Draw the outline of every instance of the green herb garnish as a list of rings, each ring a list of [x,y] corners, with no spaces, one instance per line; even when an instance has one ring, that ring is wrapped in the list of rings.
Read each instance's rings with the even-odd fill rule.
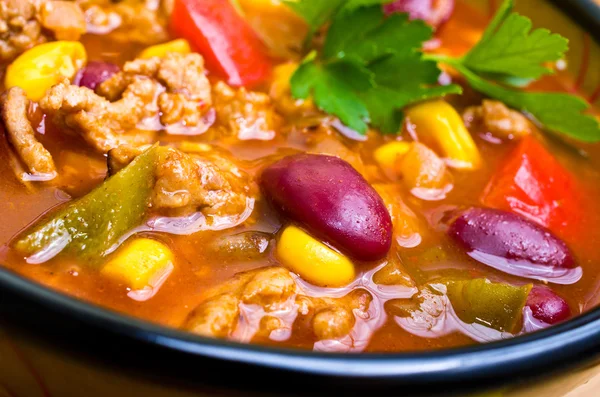
[[[553,72],[546,64],[563,58],[568,48],[568,39],[544,29],[532,29],[531,19],[513,12],[514,0],[505,0],[479,41],[465,56],[457,58],[421,52],[422,44],[433,36],[432,29],[420,21],[409,21],[407,15],[401,14],[384,15],[381,6],[387,0],[286,0],[287,4],[310,23],[312,33],[328,21],[330,25],[322,51],[310,53],[291,79],[292,93],[295,97],[304,99],[313,94],[316,105],[324,111],[336,116],[349,127],[364,134],[369,124],[385,133],[398,133],[403,117],[402,108],[427,99],[461,93],[461,88],[455,85],[441,86],[437,84],[440,73],[438,63],[450,65],[460,73],[474,89],[528,114],[549,131],[587,142],[600,141],[600,124],[594,116],[584,113],[590,105],[580,97],[564,93],[528,92],[513,89],[526,85],[542,76]]]
[[[349,127],[364,134],[369,123],[383,132],[394,133],[398,131],[402,118],[401,109],[409,104],[450,93],[460,93],[462,89],[458,85],[438,86],[437,82],[440,72],[435,61],[423,59],[422,43],[432,37],[432,29],[421,21],[409,21],[407,15],[397,13],[386,18],[381,7],[382,0],[348,1],[333,17],[321,54],[314,51],[309,54],[291,79],[292,94],[297,98],[306,98],[312,94],[317,105],[324,111],[336,116]]]

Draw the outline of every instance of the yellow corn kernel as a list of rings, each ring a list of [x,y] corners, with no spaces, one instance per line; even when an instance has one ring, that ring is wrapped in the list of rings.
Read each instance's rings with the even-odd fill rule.
[[[146,287],[158,287],[173,269],[173,255],[170,249],[163,244],[155,240],[144,238],[140,238],[132,241],[119,249],[102,269],[101,273],[114,279],[124,282],[133,290],[140,290]]]
[[[7,67],[5,78],[5,88],[9,88],[17,86],[22,88],[26,93],[29,99],[36,101],[40,100],[49,88],[66,78],[70,79],[74,77],[78,70],[86,64],[87,58],[85,48],[80,42],[68,41],[58,41],[42,44],[34,47],[20,55],[14,62]]]
[[[408,152],[411,147],[410,143],[401,141],[394,141],[385,144],[381,146],[374,151],[374,157],[376,161],[379,165],[384,171],[393,170],[398,159]]]
[[[355,271],[354,266],[350,260],[343,255],[335,251],[311,236],[299,228],[294,226],[288,226],[282,233],[278,243],[276,251],[278,257],[282,263],[293,271],[297,273],[304,279],[316,285],[332,287],[338,287],[346,285],[352,281],[355,277]]]
[[[293,98],[291,92],[290,79],[297,69],[299,65],[294,62],[288,62],[279,65],[274,68],[273,75],[273,81],[270,87],[269,94],[277,103],[279,109],[286,114],[290,114],[299,111],[308,111],[315,110],[314,104],[311,98],[308,98],[304,100],[297,100]]]
[[[164,57],[168,53],[172,52],[184,54],[188,54],[191,52],[191,48],[187,40],[183,39],[178,39],[161,44],[154,45],[146,48],[140,53],[139,58],[146,59],[154,57]]]
[[[453,107],[443,100],[437,100],[419,104],[412,107],[406,111],[406,115],[410,123],[415,126],[416,133],[420,140],[430,145],[439,147],[444,157],[450,160],[449,165],[454,168],[471,170],[477,168],[481,165],[481,160],[479,152],[469,132],[465,126],[463,120]]]

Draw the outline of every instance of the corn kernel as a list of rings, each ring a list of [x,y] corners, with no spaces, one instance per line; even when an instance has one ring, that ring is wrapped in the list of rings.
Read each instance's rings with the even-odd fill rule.
[[[141,238],[132,241],[119,249],[102,269],[101,273],[114,279],[124,282],[134,290],[138,290],[148,287],[158,287],[173,269],[173,255],[170,249],[163,244],[155,240],[145,238]]]
[[[385,144],[381,146],[374,151],[374,158],[381,168],[385,171],[393,170],[398,159],[408,152],[411,147],[410,143],[406,142],[398,141],[394,141]]]
[[[7,89],[17,86],[22,88],[26,93],[29,99],[36,101],[40,100],[49,88],[66,78],[70,79],[74,77],[78,70],[84,66],[87,60],[86,50],[80,42],[64,41],[57,41],[38,45],[20,55],[14,62],[7,67],[5,78],[5,85]]]
[[[311,236],[299,228],[294,226],[288,226],[283,232],[277,245],[277,255],[281,262],[293,271],[297,273],[304,279],[316,285],[332,287],[338,287],[346,285],[354,279],[355,275],[355,271],[354,266],[350,260],[343,255],[335,251]]]
[[[183,39],[177,39],[172,41],[161,44],[154,45],[146,48],[140,53],[139,58],[146,59],[154,57],[164,57],[166,54],[171,52],[184,54],[188,54],[191,52],[191,48],[187,40]]]
[[[312,111],[316,109],[311,98],[297,100],[292,97],[291,90],[290,80],[297,69],[299,65],[294,62],[288,62],[279,65],[274,68],[273,75],[273,81],[270,87],[269,94],[272,98],[276,100],[279,107],[279,110],[286,114],[292,114],[298,111]]]
[[[479,152],[470,134],[464,124],[463,120],[453,107],[443,100],[437,100],[419,104],[412,107],[405,112],[408,119],[415,127],[417,135],[421,141],[433,146],[438,146],[443,154],[449,160],[449,165],[454,168],[470,170],[478,168],[481,164],[481,160]]]

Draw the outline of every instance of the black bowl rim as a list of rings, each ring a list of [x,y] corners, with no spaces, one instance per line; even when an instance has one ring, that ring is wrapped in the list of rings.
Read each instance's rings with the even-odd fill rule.
[[[380,379],[391,378],[400,382],[418,383],[424,381],[433,383],[448,380],[505,378],[509,374],[524,373],[550,368],[560,363],[564,365],[582,362],[591,352],[600,353],[600,307],[564,323],[534,333],[480,345],[423,352],[381,353],[322,353],[302,350],[259,346],[203,337],[141,320],[103,308],[63,294],[0,267],[0,291],[33,300],[40,307],[51,312],[58,312],[82,323],[102,330],[117,337],[148,343],[189,355],[313,375],[340,377]]]
[[[222,361],[317,376],[363,379],[391,379],[400,383],[428,383],[447,382],[450,378],[453,382],[503,379],[512,376],[532,375],[561,366],[575,365],[600,354],[600,307],[551,328],[501,341],[478,345],[421,352],[383,353],[323,353],[301,350],[251,345],[203,337],[158,325],[115,312],[68,296],[16,274],[0,266],[0,292],[6,292],[32,301],[40,307],[56,312],[116,336],[161,347],[191,356],[210,358]],[[600,8],[591,0],[575,0],[568,2],[560,0],[550,0],[583,24],[596,38],[600,33]]]

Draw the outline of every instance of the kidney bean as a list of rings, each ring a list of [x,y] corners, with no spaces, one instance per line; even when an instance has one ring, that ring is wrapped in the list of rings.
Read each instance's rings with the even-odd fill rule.
[[[526,305],[532,310],[533,317],[548,324],[554,324],[566,320],[571,314],[570,308],[565,300],[549,288],[544,286],[537,285],[532,288],[527,298]]]
[[[450,18],[454,9],[454,0],[397,0],[384,6],[384,11],[389,14],[396,12],[404,12],[409,14],[410,19],[420,19],[425,21],[432,26],[436,28],[440,26]]]
[[[286,215],[304,225],[316,236],[321,238],[351,257],[361,260],[376,260],[384,257],[391,247],[392,237],[392,222],[383,200],[361,175],[348,163],[336,157],[323,155],[300,154],[286,157],[265,169],[260,178],[260,183],[265,196]]]
[[[110,78],[120,70],[118,66],[107,62],[91,61],[82,69],[78,72],[75,78],[74,84],[92,89],[93,91],[100,84]]]
[[[551,281],[556,283],[569,284],[576,282],[581,276],[581,268],[577,267],[573,256],[566,244],[548,230],[517,214],[493,209],[479,208],[471,208],[461,213],[450,226],[448,230],[449,235],[463,247],[471,257],[487,265],[508,273],[524,277]]]

